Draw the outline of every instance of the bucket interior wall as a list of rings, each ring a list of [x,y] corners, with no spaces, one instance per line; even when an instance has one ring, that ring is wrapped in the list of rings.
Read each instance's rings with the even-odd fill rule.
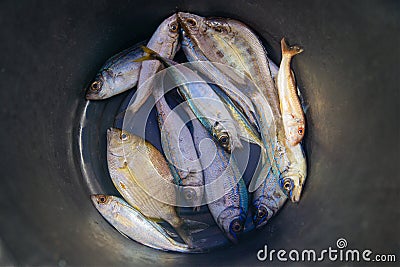
[[[368,249],[378,252],[394,253],[400,250],[400,211],[398,207],[399,178],[399,96],[398,83],[399,5],[394,1],[248,1],[85,1],[85,3],[68,1],[0,1],[1,42],[0,79],[0,112],[2,127],[0,142],[1,159],[0,212],[0,264],[37,265],[134,265],[163,264],[172,266],[189,264],[250,265],[265,265],[256,258],[257,252],[267,244],[270,249],[315,248],[319,250],[336,246],[337,238],[345,238],[351,248]],[[160,22],[178,9],[206,16],[222,16],[243,20],[261,36],[272,59],[278,63],[280,59],[279,40],[284,36],[292,43],[300,44],[306,50],[293,61],[298,83],[308,107],[305,143],[309,172],[300,204],[288,203],[264,229],[250,233],[237,245],[198,255],[159,252],[124,238],[103,219],[89,200],[89,191],[82,175],[78,145],[79,121],[85,103],[84,90],[104,61],[112,55],[138,42],[149,38]],[[100,133],[97,139],[105,138],[105,133]]]

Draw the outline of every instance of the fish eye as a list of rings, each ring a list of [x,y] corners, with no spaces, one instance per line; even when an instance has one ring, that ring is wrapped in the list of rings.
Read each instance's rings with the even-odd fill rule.
[[[186,23],[191,27],[195,27],[197,25],[197,21],[195,19],[189,18],[187,20],[186,18]]]
[[[102,85],[102,82],[98,80],[97,80],[93,82],[90,87],[91,91],[92,91],[96,92],[100,90]]]
[[[286,191],[290,191],[292,188],[293,184],[291,180],[292,179],[287,179],[289,178],[285,179],[283,183],[283,187]]]
[[[175,22],[171,24],[169,28],[170,32],[176,33],[177,31],[178,33],[178,27],[179,29],[177,22],[176,24]]]
[[[234,233],[238,233],[242,231],[242,224],[238,221],[240,220],[237,220],[233,221],[231,225],[231,229]]]
[[[121,133],[120,138],[123,142],[124,141],[128,140],[128,135],[125,133]]]
[[[263,207],[260,207],[257,211],[257,216],[258,218],[262,218],[267,215],[268,215],[268,214],[267,210]]]
[[[299,127],[298,130],[298,134],[302,135],[304,131],[302,127]]]
[[[98,203],[100,204],[104,204],[106,202],[107,198],[106,196],[102,195],[101,194],[98,198]]]
[[[227,145],[229,141],[229,140],[228,136],[224,136],[226,135],[222,136],[219,140],[223,145]]]

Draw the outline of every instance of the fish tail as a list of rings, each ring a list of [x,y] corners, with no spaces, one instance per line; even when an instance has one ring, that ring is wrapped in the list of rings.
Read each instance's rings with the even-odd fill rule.
[[[281,43],[282,56],[286,55],[289,56],[293,56],[298,54],[304,51],[303,50],[301,47],[297,46],[288,46],[286,42],[285,38],[282,38]]]
[[[182,223],[178,226],[174,227],[177,233],[187,245],[191,248],[193,248],[193,243],[192,234],[200,232],[208,228],[209,226],[208,224],[200,222],[187,219],[183,219]]]
[[[151,49],[145,46],[141,46],[141,48],[146,54],[144,56],[134,60],[134,62],[141,62],[149,60],[157,60],[161,58],[161,57],[158,53]]]
[[[189,229],[186,227],[185,223],[183,223],[178,226],[175,226],[174,228],[181,239],[191,248],[193,248],[193,240],[190,233]]]

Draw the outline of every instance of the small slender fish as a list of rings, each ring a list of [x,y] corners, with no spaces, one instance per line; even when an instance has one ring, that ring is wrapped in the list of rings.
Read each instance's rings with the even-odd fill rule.
[[[176,13],[164,20],[159,26],[146,46],[158,53],[162,56],[168,58],[173,58],[177,52],[179,32],[179,26]],[[140,71],[138,84],[138,88],[136,93],[136,97],[123,114],[119,114],[118,116],[122,116],[128,112],[131,114],[135,114],[146,101],[152,92],[153,82],[152,78],[157,72],[161,65],[159,61],[146,61],[142,63],[142,67]]]
[[[282,114],[283,124],[286,136],[290,145],[294,146],[300,143],[304,136],[305,130],[305,119],[302,107],[297,94],[297,89],[294,75],[290,68],[292,57],[302,52],[304,50],[297,46],[289,47],[283,37],[281,41],[282,58],[277,79],[277,85],[280,102],[280,109]]]
[[[170,108],[164,97],[164,92],[162,84],[156,83],[153,90],[153,95],[156,102],[156,107],[158,114],[158,121],[161,134],[161,142],[164,153],[169,163],[171,171],[175,178],[177,184],[183,186],[183,195],[184,199],[188,205],[198,210],[201,204],[203,196],[203,178],[202,167],[197,157],[196,149],[192,139],[191,134],[185,123],[178,114]]]
[[[91,100],[99,100],[106,99],[126,91],[137,85],[140,70],[142,64],[139,62],[134,62],[134,60],[142,56],[142,50],[139,48],[143,45],[143,41],[115,55],[106,61],[97,74],[94,80],[87,89],[86,95],[86,99]]]
[[[91,199],[95,207],[106,220],[117,230],[123,235],[137,242],[152,248],[165,251],[171,251],[188,253],[199,252],[201,251],[197,249],[190,249],[188,245],[177,242],[169,236],[167,232],[158,224],[148,219],[122,199],[114,196],[100,195],[91,195]]]
[[[191,120],[193,132],[193,139],[198,151],[199,157],[204,169],[205,191],[207,204],[212,215],[216,223],[228,238],[232,243],[238,243],[238,235],[243,231],[248,209],[248,195],[246,187],[233,155],[228,153],[215,142],[212,137],[196,117],[187,104],[183,106]],[[214,150],[217,153],[209,153]]]
[[[190,232],[192,228],[200,228],[206,226],[201,223],[182,219],[177,214],[174,206],[179,205],[177,201],[177,189],[167,163],[161,153],[152,145],[140,137],[118,129],[110,128],[107,133],[107,160],[109,172],[112,180],[115,186],[125,200],[133,207],[138,210],[147,217],[154,220],[163,220],[167,222],[175,229],[177,233],[189,247],[193,247]]]
[[[220,144],[223,147],[229,152],[236,148],[242,148],[242,146],[237,128],[237,125],[230,113],[219,97],[207,83],[197,74],[188,68],[171,60],[164,58],[154,51],[144,46],[143,50],[148,54],[137,61],[158,60],[162,62],[166,67],[171,67],[166,70],[169,75],[171,75],[178,87],[180,93],[188,103],[190,107],[202,123],[206,128]]]

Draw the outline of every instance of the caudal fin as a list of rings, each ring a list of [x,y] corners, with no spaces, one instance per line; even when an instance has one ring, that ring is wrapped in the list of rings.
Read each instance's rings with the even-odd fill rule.
[[[134,62],[143,62],[143,61],[159,59],[161,57],[158,53],[151,49],[145,46],[141,46],[141,48],[146,54],[144,56],[134,60]]]
[[[289,56],[293,56],[298,54],[304,51],[301,47],[297,46],[288,46],[286,42],[285,38],[282,38],[281,43],[282,56],[286,55]]]
[[[193,248],[193,240],[191,235],[194,233],[200,232],[208,228],[209,226],[208,224],[196,221],[188,220],[189,219],[184,219],[183,223],[179,226],[178,227],[174,227],[177,233],[187,245],[191,248]]]

